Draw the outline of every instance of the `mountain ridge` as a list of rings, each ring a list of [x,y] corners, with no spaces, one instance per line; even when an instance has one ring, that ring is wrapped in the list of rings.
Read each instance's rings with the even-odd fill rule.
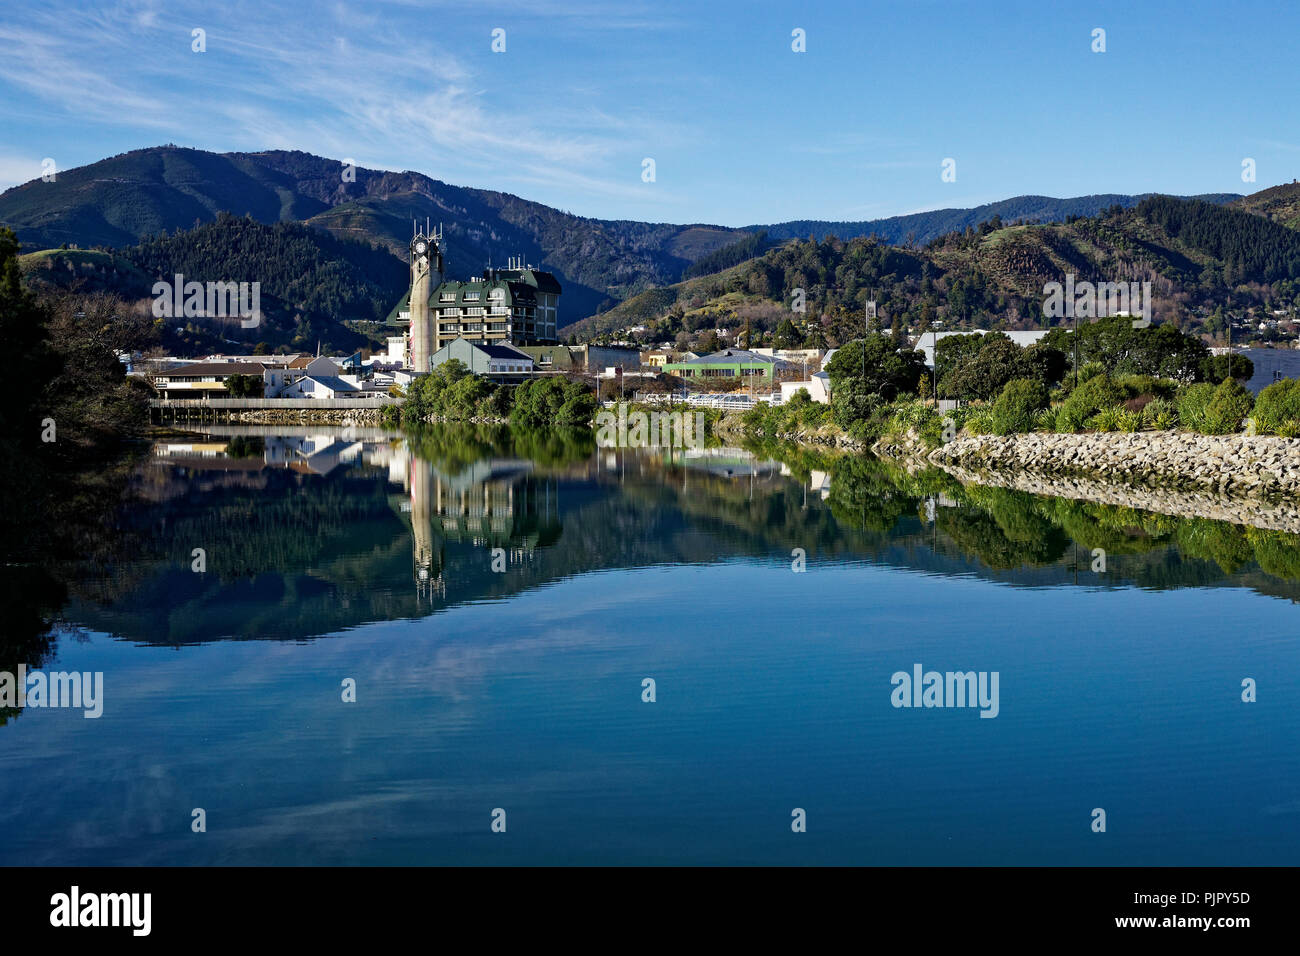
[[[561,321],[566,324],[609,309],[643,291],[676,283],[694,261],[764,229],[772,240],[831,234],[845,238],[874,234],[898,243],[910,236],[920,243],[997,214],[1006,220],[1094,215],[1110,205],[1133,206],[1142,197],[1114,194],[1058,199],[1038,196],[1016,197],[967,210],[953,209],[855,222],[808,220],[740,228],[703,223],[653,223],[578,216],[504,192],[452,185],[415,171],[397,172],[346,166],[340,161],[292,150],[220,153],[169,145],[130,151],[57,174],[52,184],[38,179],[0,192],[0,224],[14,229],[27,251],[69,244],[125,248],[161,234],[213,221],[221,211],[263,222],[301,222],[339,237],[378,243],[403,262],[412,219],[441,221],[446,231],[448,275],[475,275],[486,265],[516,254],[555,273],[565,287]],[[1237,201],[1235,194],[1214,194],[1217,201]]]

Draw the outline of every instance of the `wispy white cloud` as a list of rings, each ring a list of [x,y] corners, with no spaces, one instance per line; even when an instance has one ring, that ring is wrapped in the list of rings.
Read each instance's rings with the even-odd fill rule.
[[[371,9],[335,4],[310,24],[286,23],[272,7],[240,4],[228,22],[213,13],[129,1],[90,12],[72,26],[68,9],[41,7],[18,23],[0,21],[0,81],[81,124],[156,132],[176,141],[219,149],[297,148],[386,167],[410,167],[441,178],[475,179],[498,186],[511,182],[554,185],[603,195],[666,201],[666,191],[637,196],[633,186],[607,174],[613,157],[628,146],[629,134],[664,144],[685,138],[678,128],[649,118],[639,123],[578,101],[563,109],[540,109],[528,98],[485,93],[486,81],[464,58],[423,36],[417,45],[403,28]],[[627,12],[603,13],[594,5],[529,4],[514,7],[520,16],[599,19],[611,29],[628,21]],[[207,53],[191,52],[190,31],[197,25],[206,30]]]
[[[42,160],[46,157],[25,156],[6,154],[0,154],[0,190],[28,182],[43,175]]]

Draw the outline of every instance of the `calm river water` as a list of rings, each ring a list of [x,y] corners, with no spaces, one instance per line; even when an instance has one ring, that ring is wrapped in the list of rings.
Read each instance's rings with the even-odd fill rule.
[[[0,862],[8,864],[1271,864],[1300,864],[1300,539],[1281,533],[962,485],[940,474],[909,475],[873,459],[723,448],[691,453],[598,450],[589,435],[535,435],[446,427],[409,440],[363,429],[230,427],[159,443],[132,476],[107,558],[59,569],[63,593],[52,632],[13,635],[4,668],[102,674],[101,715],[32,705],[0,711]],[[915,669],[941,673],[934,703],[957,704],[947,672],[997,679],[995,699],[968,706],[897,706]]]

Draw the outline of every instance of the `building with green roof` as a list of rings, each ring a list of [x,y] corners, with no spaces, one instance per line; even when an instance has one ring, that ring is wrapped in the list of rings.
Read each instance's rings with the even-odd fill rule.
[[[522,258],[513,258],[506,269],[489,269],[481,276],[467,281],[451,280],[443,281],[431,289],[429,303],[433,332],[432,348],[435,353],[454,340],[462,338],[479,345],[507,344],[517,346],[558,344],[558,302],[562,287],[553,275],[526,265]],[[410,324],[410,290],[390,313],[386,321],[390,327],[407,329]]]

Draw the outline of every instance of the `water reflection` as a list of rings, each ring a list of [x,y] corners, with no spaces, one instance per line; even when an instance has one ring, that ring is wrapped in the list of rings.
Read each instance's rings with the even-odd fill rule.
[[[448,426],[405,437],[377,429],[213,426],[202,434],[161,439],[135,475],[118,526],[127,554],[70,575],[68,620],[138,641],[182,644],[223,638],[301,639],[374,621],[421,617],[460,603],[499,599],[579,574],[602,570],[742,560],[789,563],[792,549],[803,548],[811,563],[869,562],[931,574],[973,576],[1018,586],[1169,587],[1239,586],[1292,599],[1300,596],[1300,537],[1268,524],[1286,525],[1287,512],[1244,513],[1244,524],[966,483],[940,470],[910,472],[874,458],[770,447],[636,451],[597,449],[589,433],[520,433],[501,428]],[[206,550],[207,573],[190,571],[194,548]]]

